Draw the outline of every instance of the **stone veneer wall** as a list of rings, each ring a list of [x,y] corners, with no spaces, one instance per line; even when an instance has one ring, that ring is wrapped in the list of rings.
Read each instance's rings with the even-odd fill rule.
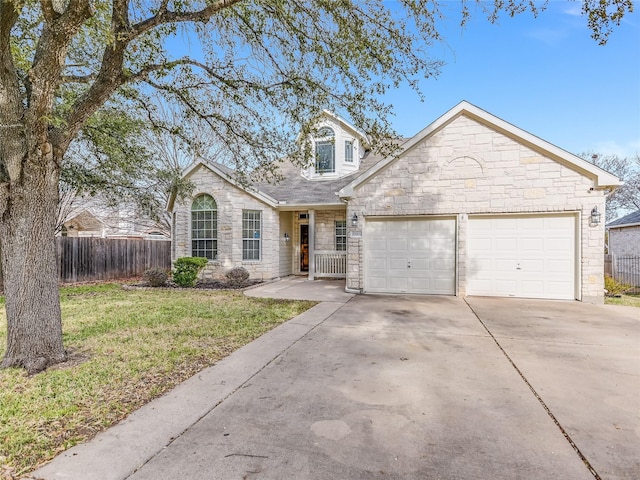
[[[218,258],[209,262],[203,273],[202,278],[207,279],[221,278],[230,269],[237,266],[242,266],[250,272],[251,278],[265,280],[279,277],[279,254],[280,226],[278,212],[270,206],[229,183],[203,165],[193,171],[189,178],[195,185],[193,197],[203,193],[211,195],[216,200],[218,211]],[[244,209],[262,211],[262,228],[261,261],[242,261],[242,213]],[[191,199],[181,203],[177,201],[174,207],[175,217],[173,237],[174,241],[174,259],[185,256],[191,256]]]
[[[634,226],[619,228],[613,228],[609,230],[609,253],[618,256],[640,256],[640,225]]]
[[[575,238],[579,244],[576,250],[580,275],[576,282],[581,300],[596,303],[603,303],[604,225],[592,226],[589,221],[590,211],[595,206],[604,211],[604,195],[602,191],[591,190],[592,181],[579,173],[502,134],[466,116],[459,116],[423,142],[415,146],[396,161],[358,187],[348,205],[347,218],[356,213],[361,220],[356,228],[348,226],[348,260],[347,289],[363,290],[363,247],[364,221],[370,216],[456,215],[458,227],[458,257],[457,278],[459,295],[466,294],[466,226],[468,215],[475,214],[576,212],[578,231]]]
[[[329,250],[334,251],[336,250],[335,239],[335,221],[340,220],[345,220],[346,210],[317,210],[315,213],[315,233],[316,231],[315,246],[315,250]]]

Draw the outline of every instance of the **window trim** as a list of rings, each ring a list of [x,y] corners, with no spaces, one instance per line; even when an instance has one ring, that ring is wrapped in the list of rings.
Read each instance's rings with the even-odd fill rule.
[[[323,174],[326,173],[335,173],[336,169],[335,133],[334,130],[326,126],[320,129],[315,140],[315,172]],[[330,147],[329,157],[328,161],[329,165],[325,168],[321,168],[320,157],[319,152],[320,148],[325,148]]]
[[[260,210],[242,209],[242,260],[246,262],[258,262],[262,261],[262,211]],[[248,258],[248,253],[250,252],[255,253],[257,250],[257,258]],[[245,228],[245,222],[247,222],[247,227],[249,227],[249,221],[253,226],[253,228]],[[249,230],[253,232],[251,237],[246,235]],[[250,241],[253,246],[250,248],[246,247]],[[254,215],[257,214],[257,217],[250,218],[249,215]],[[257,230],[255,227],[257,221]],[[254,247],[257,243],[257,248]],[[258,236],[256,237],[256,232]]]
[[[345,147],[344,151],[345,155],[345,163],[352,163],[354,162],[353,153],[353,141],[349,140],[345,140]]]
[[[217,203],[213,196],[203,193],[198,195],[193,199],[190,210],[190,250],[191,256],[207,258],[208,261],[216,261],[218,258],[218,234]],[[196,203],[207,196],[210,199],[214,208],[202,208]],[[206,229],[206,223],[211,221],[211,229]],[[203,232],[205,235],[196,234],[196,228],[198,228],[198,232]],[[206,236],[207,230],[211,230],[211,236]],[[206,248],[207,242],[211,242],[211,248]],[[193,224],[197,223],[202,223],[202,226],[197,227]]]

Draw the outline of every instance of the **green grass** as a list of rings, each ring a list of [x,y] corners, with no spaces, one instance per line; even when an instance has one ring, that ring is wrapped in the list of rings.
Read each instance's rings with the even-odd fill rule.
[[[640,308],[640,294],[630,294],[626,295],[622,295],[621,297],[605,297],[605,304],[610,305],[619,305],[636,307]]]
[[[19,478],[66,449],[89,438],[117,422],[136,409],[276,326],[310,308],[315,303],[247,298],[241,292],[196,290],[124,290],[120,285],[105,284],[61,288],[61,301],[65,347],[69,353],[69,361],[29,378],[21,369],[0,370],[0,479],[9,472]],[[0,356],[6,347],[6,320],[4,308],[0,308]],[[4,306],[4,298],[0,296],[0,307]]]

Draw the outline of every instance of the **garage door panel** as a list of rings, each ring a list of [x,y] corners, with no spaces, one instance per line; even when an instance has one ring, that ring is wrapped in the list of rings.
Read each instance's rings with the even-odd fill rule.
[[[575,217],[568,215],[540,215],[538,216],[488,217],[470,218],[468,225],[468,244],[467,293],[472,295],[521,296],[519,297],[573,299],[575,295]]]
[[[392,258],[388,258],[388,266],[389,270],[394,270],[405,271],[407,267],[407,261],[406,257],[395,258],[391,257]]]
[[[514,258],[496,258],[493,262],[489,259],[486,259],[484,263],[488,265],[490,269],[492,265],[494,270],[500,272],[511,272],[517,268],[517,260]]]
[[[510,252],[514,250],[517,246],[517,238],[497,238],[495,241],[495,248],[499,251],[506,252]]]
[[[455,269],[455,258],[434,258],[431,263],[434,271],[444,271],[448,273]]]
[[[573,265],[568,259],[562,259],[558,260],[549,261],[546,267],[548,272],[553,273],[551,274],[558,273],[563,273],[568,271],[572,269]]]
[[[384,239],[376,238],[374,237],[371,241],[370,245],[367,247],[372,251],[379,251],[381,252],[386,251],[386,240]]]
[[[387,262],[385,258],[377,257],[373,257],[369,266],[370,270],[386,270],[387,266]]]
[[[408,243],[407,239],[403,238],[388,238],[388,250],[392,252],[406,252],[408,248]]]
[[[431,266],[432,262],[427,258],[421,259],[412,258],[411,261],[411,270],[414,271],[427,271],[431,269],[433,267]]]
[[[425,238],[420,239],[409,239],[409,247],[411,251],[417,253],[424,252],[424,256],[428,256],[429,250],[431,245],[429,239]]]
[[[408,287],[408,279],[405,277],[390,276],[388,283],[388,288],[390,292],[397,292],[406,291]]]
[[[378,220],[367,220],[365,224],[365,291],[384,293],[455,294],[455,219],[414,218],[403,220],[388,219]],[[386,272],[381,272],[375,268],[384,263],[388,266]]]

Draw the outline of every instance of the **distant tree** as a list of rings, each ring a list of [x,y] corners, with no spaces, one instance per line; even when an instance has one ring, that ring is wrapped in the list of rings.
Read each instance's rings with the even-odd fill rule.
[[[314,115],[325,108],[344,114],[374,140],[389,137],[389,107],[377,99],[391,88],[405,82],[417,89],[417,79],[437,75],[441,64],[429,58],[428,47],[441,38],[436,25],[442,16],[439,0],[402,0],[392,6],[382,0],[196,0],[102,1],[80,0],[0,0],[0,233],[8,331],[3,367],[22,366],[32,373],[67,358],[63,347],[54,237],[60,184],[66,159],[83,158],[67,155],[75,140],[101,135],[105,121],[117,132],[122,111],[135,120],[140,118],[132,111],[147,111],[150,120],[156,114],[149,106],[160,102],[180,104],[186,113],[209,126],[215,139],[242,173],[287,154],[299,161],[310,158],[312,151],[295,149],[292,131],[310,132]],[[582,7],[593,37],[603,44],[612,28],[634,7],[631,0],[582,0]],[[531,0],[476,1],[492,22],[502,13],[513,15],[537,8]],[[105,163],[88,161],[70,164],[75,176],[63,179],[74,186],[80,178],[99,181],[92,171]],[[168,44],[182,35],[200,43],[202,54],[189,55]],[[114,173],[136,172],[141,167],[136,156],[124,158]],[[470,14],[469,0],[460,1],[464,22]],[[127,188],[126,178],[116,174],[114,188]],[[378,149],[390,148],[390,142],[382,143]]]
[[[619,217],[625,212],[633,210],[640,210],[640,154],[636,153],[633,157],[624,157],[614,154],[605,155],[592,152],[587,152],[579,155],[584,159],[609,172],[620,178],[625,183],[606,197],[606,216],[607,222],[614,220]]]

